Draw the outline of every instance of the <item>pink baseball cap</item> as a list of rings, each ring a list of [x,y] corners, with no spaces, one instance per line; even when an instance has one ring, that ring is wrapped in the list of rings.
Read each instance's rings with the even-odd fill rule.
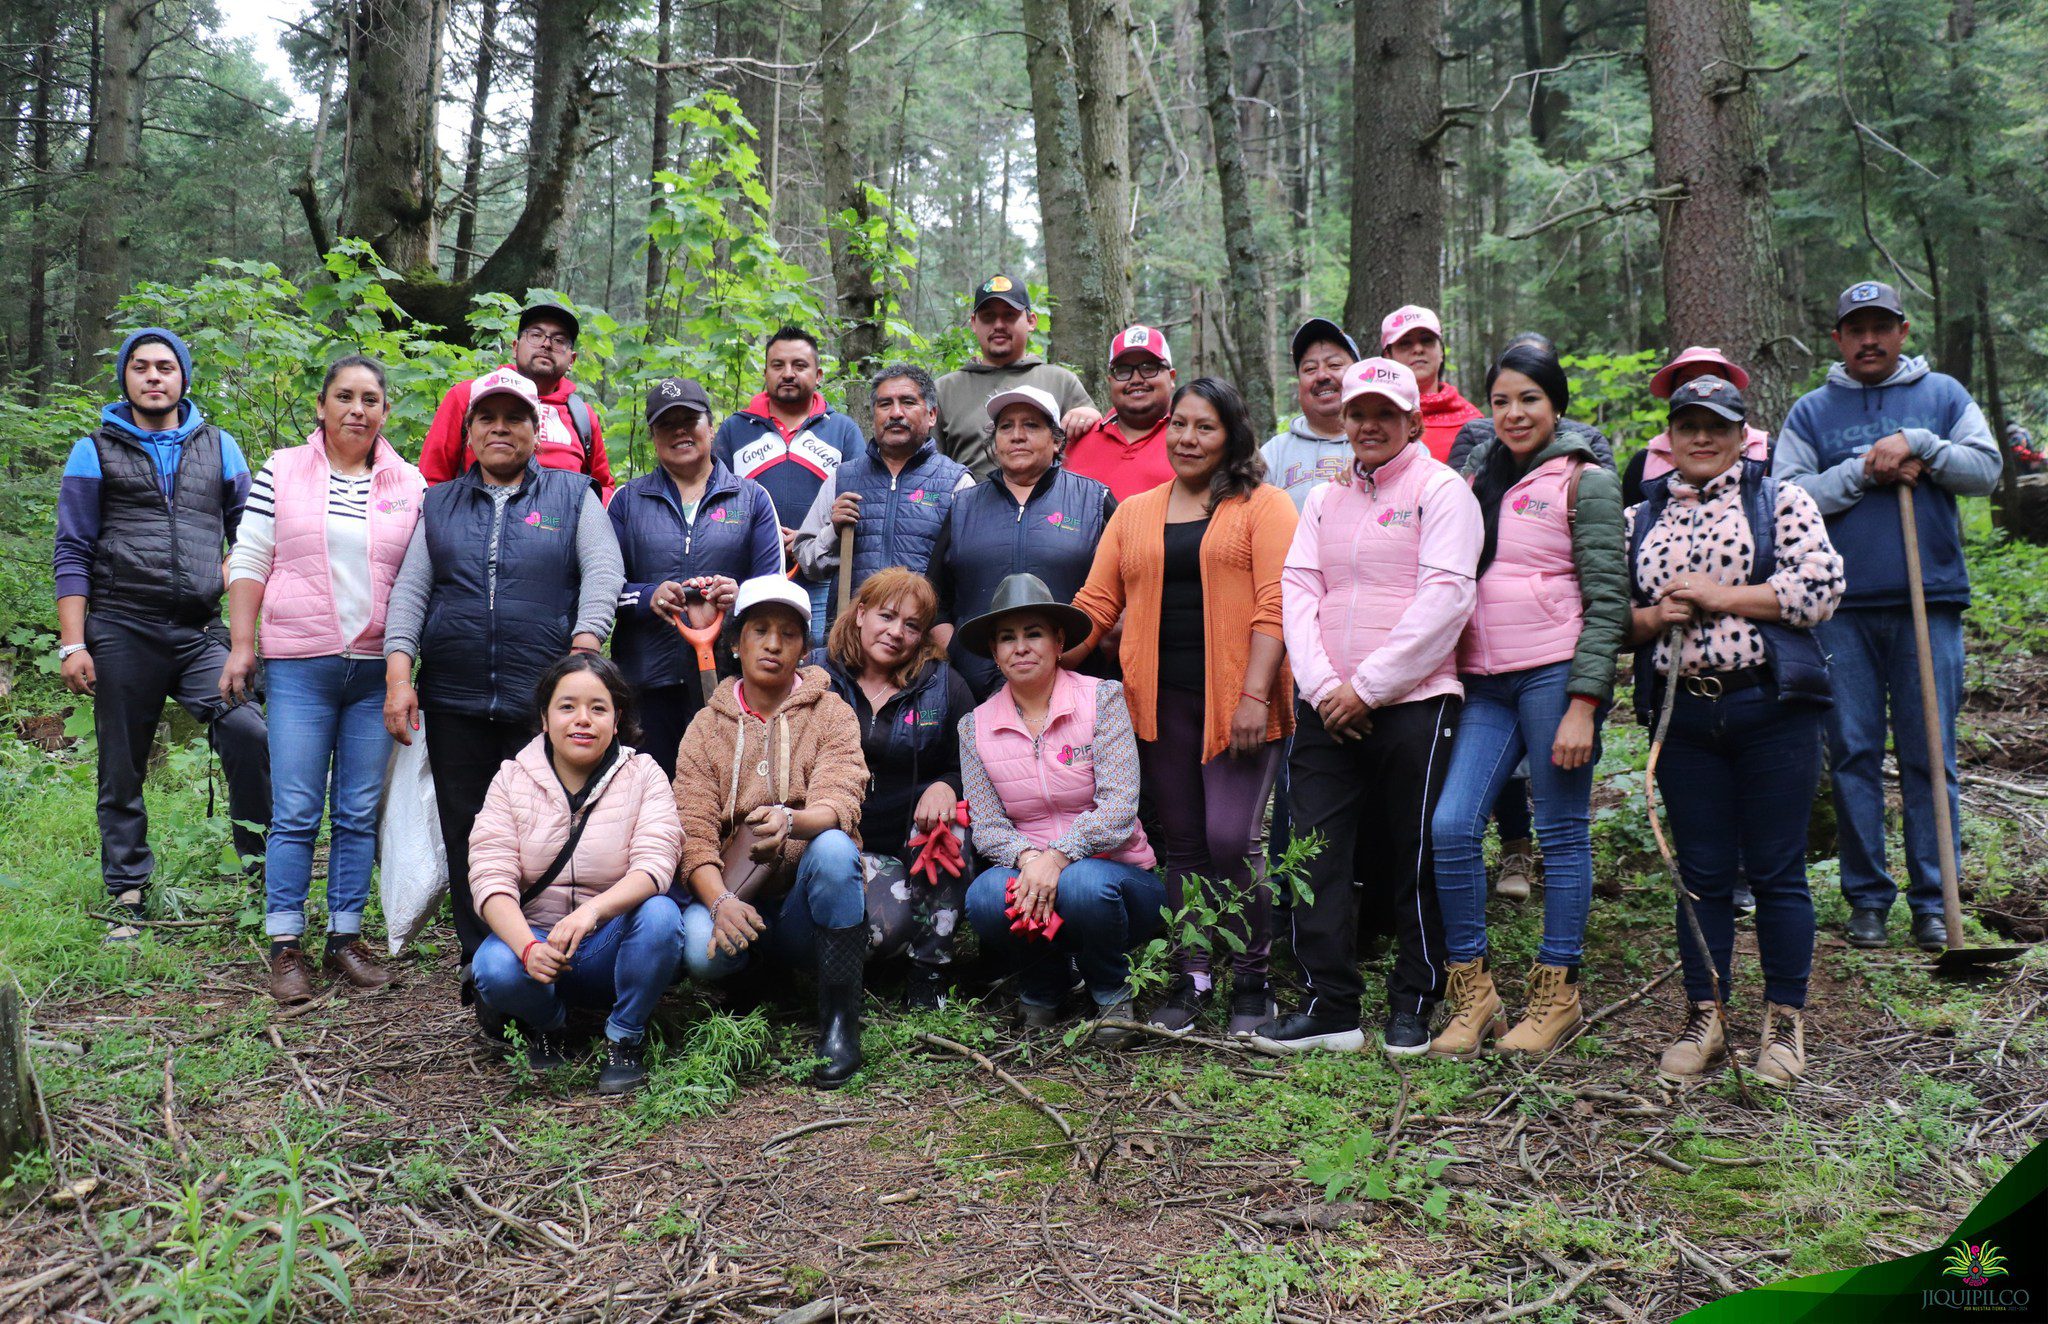
[[[1430,309],[1413,304],[1400,307],[1386,317],[1381,324],[1381,339],[1382,347],[1390,346],[1403,336],[1418,328],[1426,329],[1442,339],[1442,327],[1438,316]]]
[[[491,395],[504,394],[513,395],[524,401],[537,422],[540,416],[540,399],[533,381],[514,369],[499,368],[475,380],[471,388],[469,407],[472,411],[478,402]]]
[[[1658,370],[1651,380],[1649,388],[1652,395],[1658,398],[1668,398],[1673,394],[1675,376],[1684,367],[1695,364],[1707,364],[1715,369],[1714,375],[1725,378],[1739,390],[1746,390],[1749,385],[1749,374],[1715,347],[1693,346],[1685,349],[1673,360]]]
[[[1394,403],[1408,414],[1420,410],[1420,392],[1414,373],[1405,365],[1382,356],[1356,362],[1344,371],[1340,393],[1340,404],[1347,404],[1354,399],[1366,395],[1378,395]]]
[[[1114,362],[1127,352],[1138,351],[1149,353],[1167,367],[1172,367],[1172,357],[1164,334],[1159,329],[1143,325],[1132,325],[1113,337],[1109,361]]]

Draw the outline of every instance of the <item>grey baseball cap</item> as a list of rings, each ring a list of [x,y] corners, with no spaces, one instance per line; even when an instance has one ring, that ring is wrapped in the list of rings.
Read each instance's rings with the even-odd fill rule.
[[[1863,281],[1849,287],[1838,296],[1837,311],[1837,324],[1854,312],[1871,308],[1879,309],[1904,319],[1905,313],[1897,290],[1889,284],[1875,281]]]

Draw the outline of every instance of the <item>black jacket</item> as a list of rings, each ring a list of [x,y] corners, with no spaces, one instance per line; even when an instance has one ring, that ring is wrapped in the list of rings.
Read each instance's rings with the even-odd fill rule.
[[[873,711],[855,676],[829,657],[827,649],[817,649],[807,660],[825,669],[836,693],[853,708],[862,730],[862,746],[869,773],[869,789],[861,815],[862,841],[867,852],[900,856],[913,829],[911,819],[919,797],[935,782],[944,782],[960,795],[962,787],[956,725],[975,705],[964,679],[942,660],[929,661],[909,685],[886,701],[879,712]]]

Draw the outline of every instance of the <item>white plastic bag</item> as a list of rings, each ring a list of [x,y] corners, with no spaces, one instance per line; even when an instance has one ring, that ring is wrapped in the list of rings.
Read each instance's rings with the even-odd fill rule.
[[[409,746],[395,743],[385,781],[378,838],[381,907],[385,918],[390,955],[396,956],[426,926],[439,907],[448,885],[448,869],[433,782],[426,751],[426,734],[423,714]]]

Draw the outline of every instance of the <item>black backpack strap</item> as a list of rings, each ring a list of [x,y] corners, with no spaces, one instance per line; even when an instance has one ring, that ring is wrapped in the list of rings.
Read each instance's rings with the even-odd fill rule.
[[[577,392],[571,392],[567,398],[566,407],[572,427],[583,448],[582,472],[589,476],[594,468],[594,423],[590,408]]]
[[[558,854],[540,877],[521,892],[519,900],[522,909],[545,892],[558,878],[572,858],[597,803],[624,762],[615,760],[610,769],[602,774],[603,780],[596,786],[580,810],[572,814],[570,831]]]

